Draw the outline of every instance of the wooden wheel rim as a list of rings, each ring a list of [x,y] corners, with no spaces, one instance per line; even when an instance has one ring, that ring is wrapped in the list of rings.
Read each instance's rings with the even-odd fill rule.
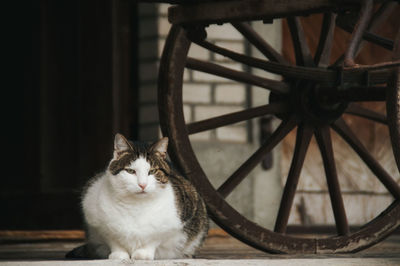
[[[396,161],[399,170],[400,172],[400,67],[396,68],[398,69],[394,69],[390,88],[391,88],[387,96],[387,113],[389,125],[391,140],[393,144],[394,148],[393,150]],[[395,42],[393,60],[400,59],[400,29],[397,34]]]
[[[391,140],[393,144],[394,148],[393,150],[396,161],[399,170],[400,172],[400,148],[399,150],[400,144],[400,68],[396,68],[398,69],[394,72],[392,83],[392,91],[389,92],[387,98],[387,110],[390,126],[390,130]]]
[[[354,252],[369,247],[389,235],[400,223],[400,207],[398,201],[393,202],[386,210],[359,230],[351,235],[320,239],[299,238],[273,232],[260,226],[245,218],[226,202],[216,191],[208,180],[200,166],[192,149],[183,115],[182,91],[183,75],[186,55],[191,42],[186,38],[183,30],[178,26],[173,26],[168,36],[160,66],[159,87],[159,107],[161,126],[164,135],[170,137],[170,154],[172,159],[197,188],[205,200],[210,215],[216,223],[229,233],[244,242],[256,248],[273,253],[341,253]]]

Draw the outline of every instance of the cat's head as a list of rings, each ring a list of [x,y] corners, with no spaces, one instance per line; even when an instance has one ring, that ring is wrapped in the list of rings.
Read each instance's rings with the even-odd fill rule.
[[[170,167],[166,160],[166,155],[168,143],[168,138],[163,138],[151,145],[141,142],[130,142],[120,134],[116,134],[114,141],[114,147],[113,158],[110,162],[108,169],[112,186],[121,193],[134,196],[143,197],[162,191],[169,181],[168,176],[170,172]]]

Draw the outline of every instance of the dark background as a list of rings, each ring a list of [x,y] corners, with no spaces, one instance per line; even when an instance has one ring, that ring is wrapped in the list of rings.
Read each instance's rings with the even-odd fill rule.
[[[137,48],[137,7],[135,1],[121,0],[81,0],[39,0],[37,1],[15,1],[2,9],[6,14],[3,24],[3,65],[7,70],[3,72],[2,105],[3,123],[2,127],[3,153],[0,193],[0,230],[32,229],[74,229],[81,228],[82,222],[79,206],[79,196],[81,187],[91,176],[105,168],[108,161],[111,157],[113,135],[118,131],[133,139],[137,138],[137,131],[134,126],[137,122],[137,92],[136,88],[137,76],[136,54]]]

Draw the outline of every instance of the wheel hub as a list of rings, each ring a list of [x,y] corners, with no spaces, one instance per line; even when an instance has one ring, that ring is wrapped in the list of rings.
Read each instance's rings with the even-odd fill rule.
[[[269,102],[286,102],[290,108],[290,113],[295,115],[302,121],[317,125],[322,125],[331,124],[341,116],[347,108],[348,104],[347,102],[343,101],[334,100],[325,93],[326,89],[319,86],[320,85],[305,81],[295,81],[290,87],[290,92],[288,96],[282,96],[271,93],[270,96]],[[277,116],[282,119],[286,116],[284,115]]]

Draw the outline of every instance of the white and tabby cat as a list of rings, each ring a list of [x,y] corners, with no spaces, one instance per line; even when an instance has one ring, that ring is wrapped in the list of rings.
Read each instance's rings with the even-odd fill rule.
[[[129,142],[122,135],[116,134],[114,142],[114,152],[113,157],[105,171],[90,181],[83,195],[82,207],[87,228],[87,243],[73,250],[66,255],[70,258],[148,259],[163,259],[191,257],[202,243],[207,233],[208,227],[208,219],[204,203],[193,186],[174,169],[166,159],[168,139],[163,138],[151,146],[141,142]]]

